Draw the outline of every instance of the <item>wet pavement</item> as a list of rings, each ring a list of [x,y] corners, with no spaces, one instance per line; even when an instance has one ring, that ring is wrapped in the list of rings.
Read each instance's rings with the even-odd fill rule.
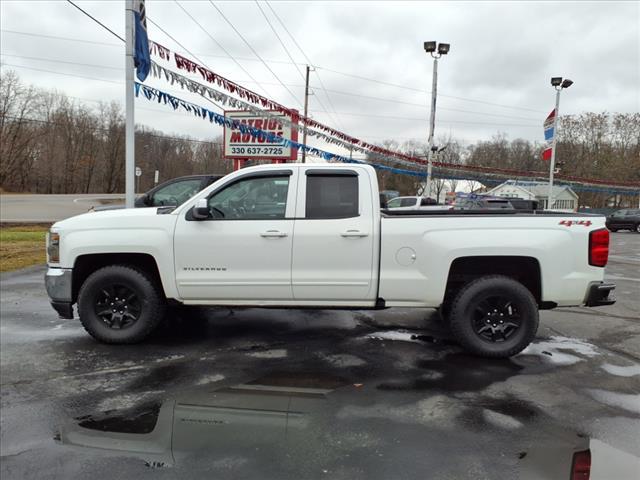
[[[618,284],[616,305],[596,309],[568,308],[542,312],[538,338],[525,352],[509,360],[490,360],[467,356],[449,337],[434,311],[393,309],[376,312],[273,310],[188,309],[176,312],[150,341],[138,346],[106,346],[91,340],[77,321],[59,320],[48,305],[42,282],[43,267],[2,276],[0,335],[1,389],[0,436],[1,478],[220,478],[459,479],[568,478],[574,453],[591,449],[592,479],[637,479],[640,466],[640,235],[621,232],[612,234],[612,254],[606,277]]]

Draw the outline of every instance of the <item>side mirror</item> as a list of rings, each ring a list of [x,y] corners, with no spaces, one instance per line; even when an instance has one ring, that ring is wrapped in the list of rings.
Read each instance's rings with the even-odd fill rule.
[[[208,201],[205,197],[201,199],[197,200],[192,213],[194,219],[199,220],[203,220],[209,218],[210,214],[209,213]]]

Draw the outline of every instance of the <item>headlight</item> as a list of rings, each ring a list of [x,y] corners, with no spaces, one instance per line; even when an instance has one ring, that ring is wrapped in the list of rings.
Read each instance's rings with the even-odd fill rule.
[[[47,235],[47,254],[49,263],[59,263],[60,259],[59,255],[60,245],[60,237],[59,233],[53,232],[49,232]]]

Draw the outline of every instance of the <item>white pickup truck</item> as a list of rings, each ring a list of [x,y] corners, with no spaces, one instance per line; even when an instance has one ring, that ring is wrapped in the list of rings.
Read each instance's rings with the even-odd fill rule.
[[[44,281],[53,306],[62,318],[73,318],[73,305],[77,302],[79,317],[86,330],[99,341],[118,344],[140,342],[161,323],[167,305],[257,306],[262,307],[377,309],[388,307],[439,307],[457,340],[465,349],[483,356],[502,357],[517,354],[532,341],[538,326],[538,310],[563,306],[613,304],[609,294],[616,286],[602,282],[608,257],[609,239],[603,216],[545,212],[521,213],[514,211],[439,211],[425,212],[380,210],[376,172],[368,165],[282,164],[245,168],[223,177],[178,207],[143,208],[86,213],[54,224],[47,238],[48,267]]]

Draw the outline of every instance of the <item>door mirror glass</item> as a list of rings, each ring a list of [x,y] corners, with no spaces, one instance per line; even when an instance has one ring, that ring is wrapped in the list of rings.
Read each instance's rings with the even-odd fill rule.
[[[208,199],[205,198],[197,200],[195,207],[194,205],[192,214],[194,219],[203,220],[209,218],[209,209],[207,200]]]

